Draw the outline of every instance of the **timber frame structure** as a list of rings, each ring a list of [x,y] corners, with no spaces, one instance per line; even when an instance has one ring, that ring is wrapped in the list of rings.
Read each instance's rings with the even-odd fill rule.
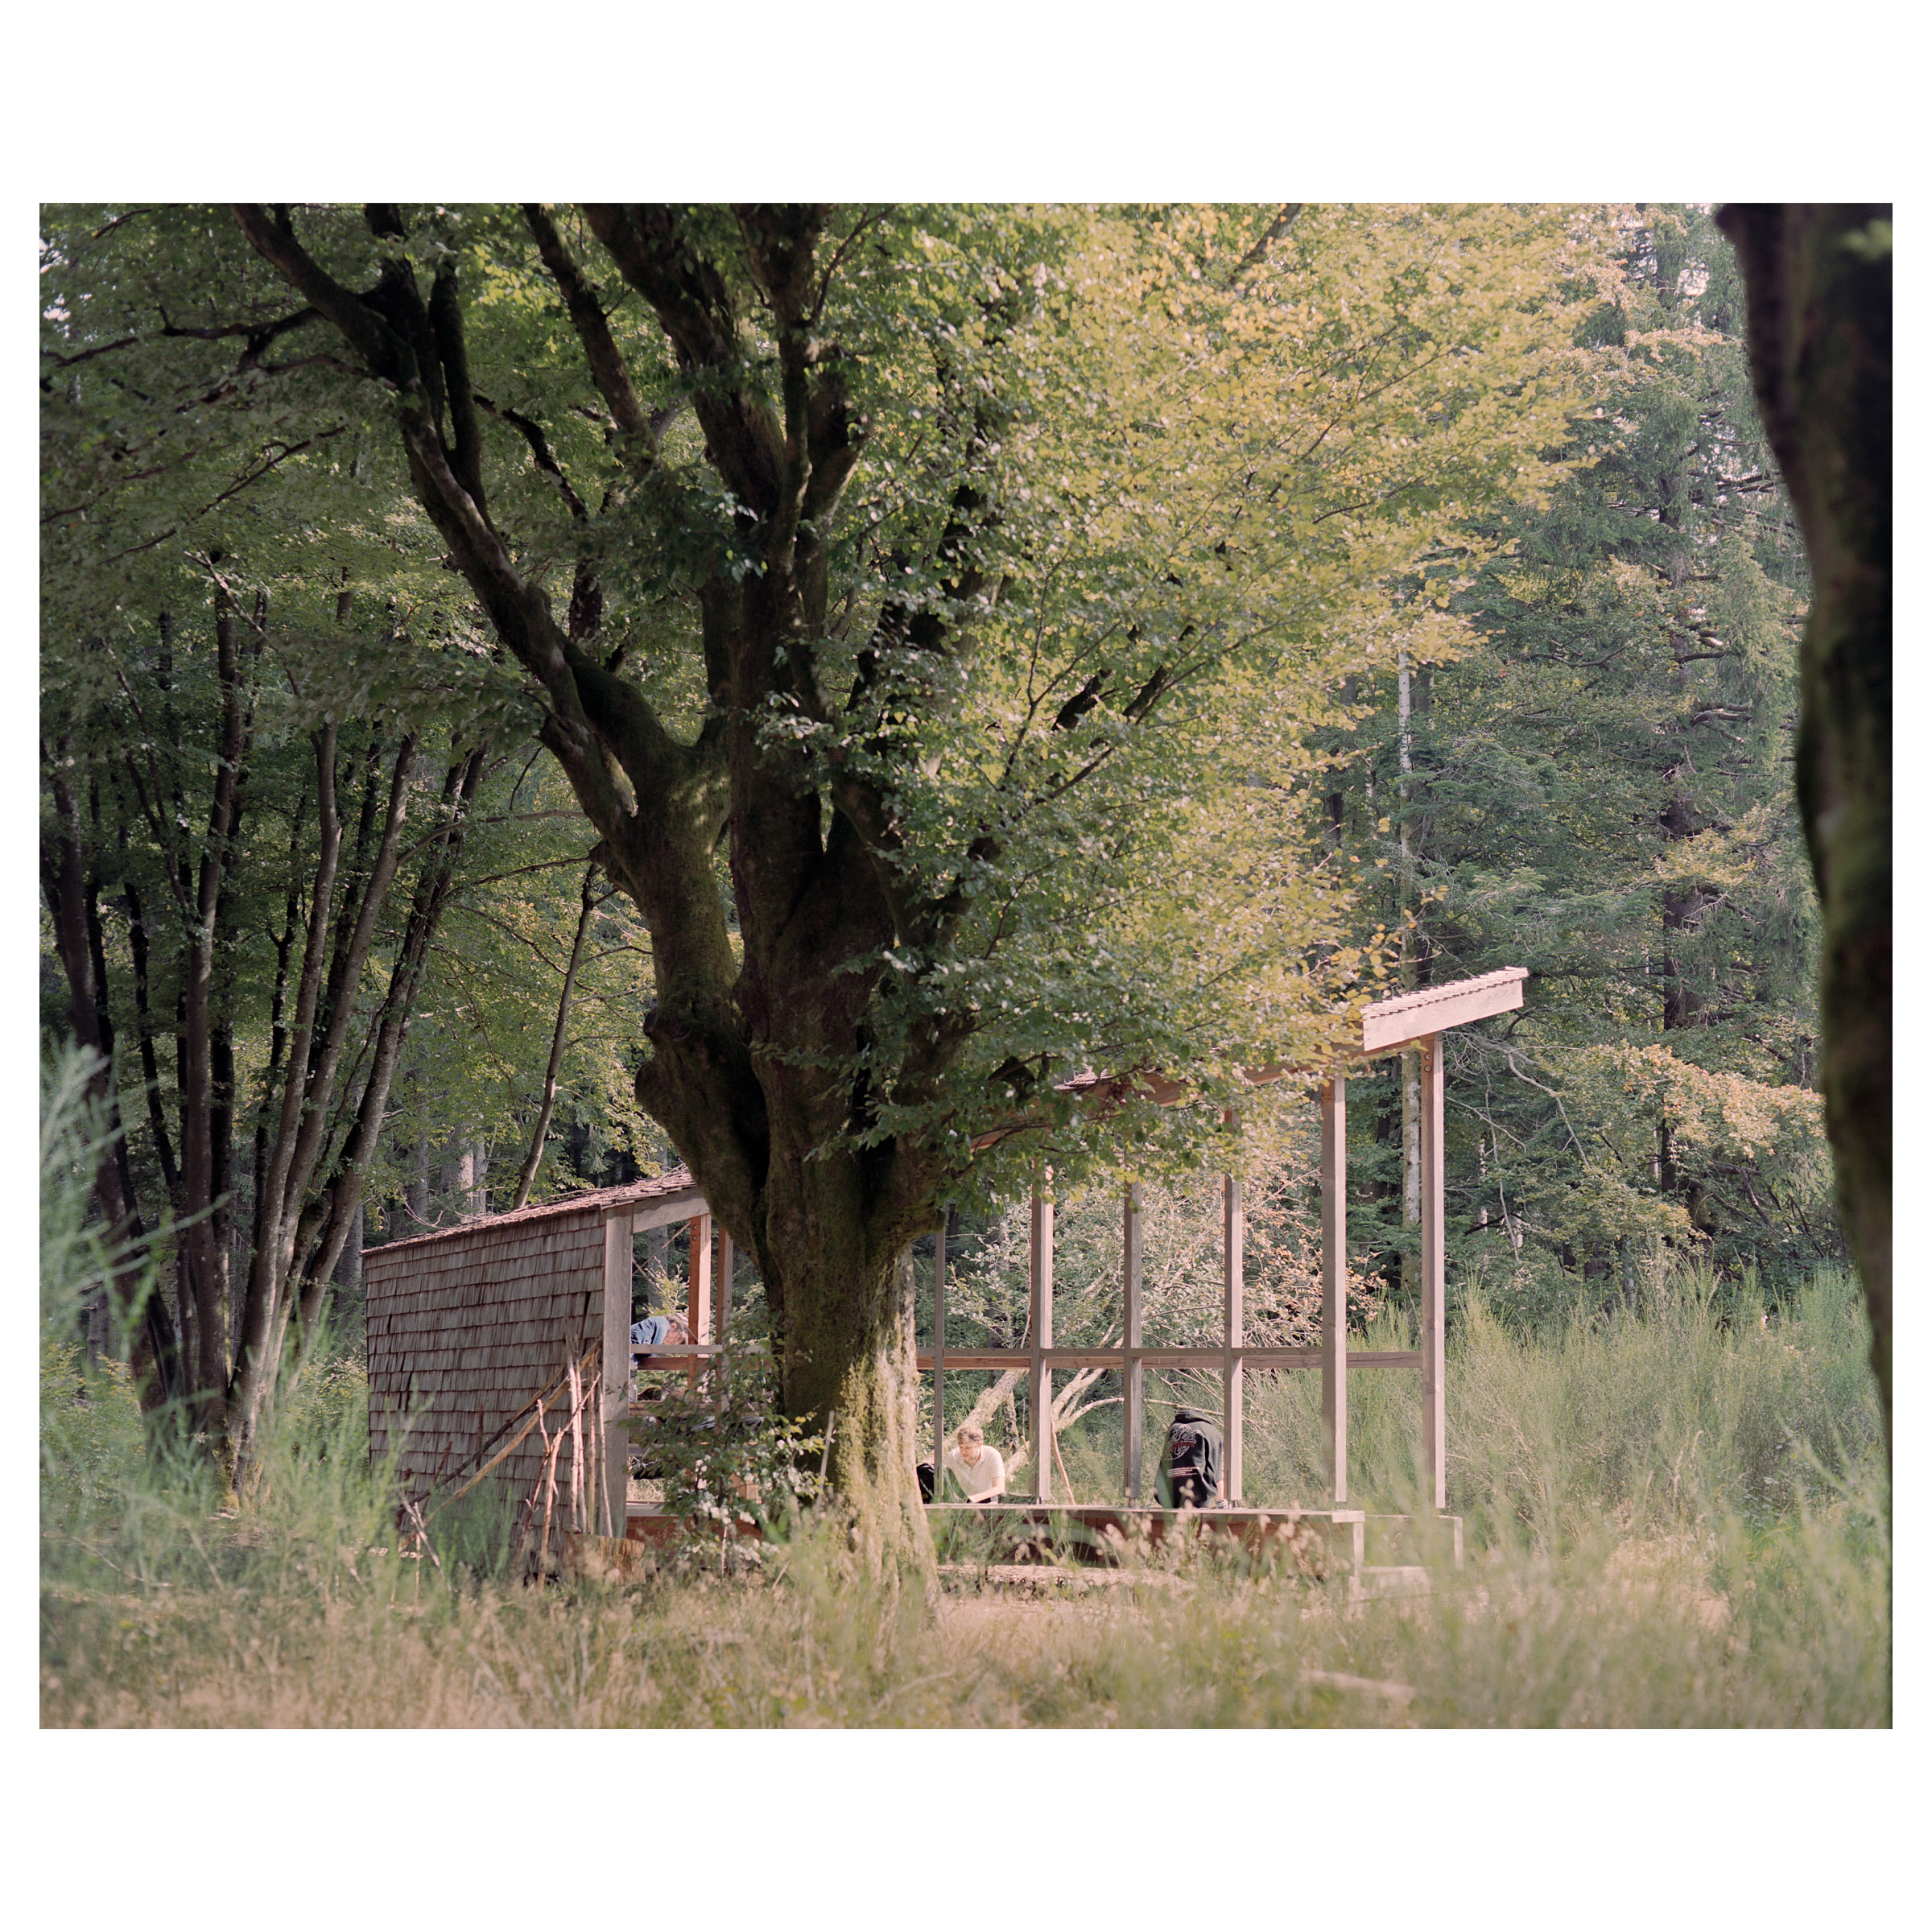
[[[1122,1489],[1130,1508],[1142,1499],[1144,1371],[1148,1367],[1220,1368],[1224,1389],[1224,1501],[1238,1506],[1243,1496],[1243,1393],[1246,1368],[1318,1368],[1322,1372],[1324,1465],[1331,1505],[1348,1505],[1348,1375],[1356,1368],[1420,1368],[1422,1380],[1422,1463],[1426,1491],[1438,1513],[1447,1509],[1443,1034],[1453,1028],[1521,1007],[1526,968],[1510,968],[1379,1001],[1365,1008],[1351,1058],[1360,1063],[1415,1046],[1421,1061],[1422,1348],[1413,1351],[1351,1351],[1346,1345],[1346,1067],[1331,1070],[1320,1079],[1323,1276],[1321,1346],[1316,1349],[1248,1347],[1244,1340],[1244,1207],[1239,1178],[1223,1177],[1223,1333],[1219,1346],[1149,1348],[1141,1344],[1141,1187],[1126,1187],[1122,1216],[1123,1339],[1113,1348],[1060,1348],[1054,1344],[1053,1201],[1038,1190],[1033,1195],[1030,1232],[1028,1348],[1019,1351],[946,1348],[944,1227],[935,1240],[934,1345],[918,1352],[919,1368],[931,1372],[934,1470],[944,1470],[944,1377],[947,1371],[1026,1369],[1036,1501],[1052,1502],[1051,1381],[1055,1371],[1100,1368],[1119,1373],[1124,1399]],[[1257,1080],[1285,1079],[1294,1069],[1272,1069]]]
[[[543,1464],[532,1433],[564,1386],[594,1390],[576,1402],[597,1433],[581,1509],[617,1535],[635,1528],[626,1499],[631,1377],[600,1373],[602,1365],[634,1360],[630,1337],[635,1235],[658,1228],[688,1224],[687,1344],[656,1346],[643,1359],[658,1368],[685,1368],[694,1381],[727,1343],[734,1262],[732,1241],[714,1219],[687,1169],[578,1195],[365,1250],[372,1456],[396,1443],[405,1491],[423,1501],[466,1475],[464,1488],[494,1472],[514,1492],[528,1493]],[[1248,1347],[1244,1338],[1243,1200],[1238,1177],[1223,1178],[1223,1333],[1218,1346],[1148,1348],[1141,1339],[1141,1187],[1129,1185],[1122,1205],[1124,1318],[1121,1343],[1112,1348],[1060,1348],[1053,1343],[1053,1201],[1036,1190],[1030,1225],[1028,1348],[1017,1351],[945,1348],[944,1225],[935,1239],[935,1334],[916,1361],[932,1375],[934,1469],[943,1469],[946,1372],[1026,1370],[1038,1505],[1052,1503],[1051,1378],[1058,1371],[1106,1368],[1121,1374],[1125,1400],[1122,1486],[1129,1509],[1141,1504],[1146,1368],[1220,1368],[1224,1393],[1224,1502],[1239,1507],[1242,1496],[1242,1397],[1246,1369],[1320,1368],[1329,1508],[1348,1513],[1347,1377],[1355,1368],[1419,1368],[1422,1381],[1422,1461],[1428,1493],[1439,1514],[1447,1508],[1443,1034],[1455,1027],[1521,1007],[1525,969],[1512,968],[1388,999],[1364,1008],[1348,1061],[1355,1065],[1415,1046],[1421,1059],[1422,1348],[1409,1352],[1350,1351],[1346,1346],[1346,1064],[1321,1075],[1323,1282],[1321,1347],[1313,1349]],[[1310,1071],[1271,1067],[1256,1084]],[[1182,1100],[1185,1089],[1162,1082],[1163,1101]]]
[[[512,1495],[528,1495],[545,1472],[542,1442],[552,1425],[573,1437],[568,1472],[584,1518],[599,1517],[609,1534],[625,1532],[630,1377],[604,1374],[604,1364],[629,1362],[635,1234],[688,1223],[691,1346],[667,1351],[695,1377],[720,1348],[729,1310],[731,1243],[720,1230],[717,1339],[712,1339],[712,1216],[690,1173],[682,1166],[650,1179],[588,1191],[365,1250],[371,1457],[394,1448],[403,1493],[422,1506],[490,1476]]]

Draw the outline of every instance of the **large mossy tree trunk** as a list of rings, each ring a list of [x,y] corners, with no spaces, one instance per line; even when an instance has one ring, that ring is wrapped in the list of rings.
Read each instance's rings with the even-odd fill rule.
[[[1758,407],[1802,529],[1814,586],[1802,647],[1797,785],[1824,921],[1820,981],[1823,1088],[1841,1208],[1864,1285],[1872,1332],[1872,1353],[1889,1444],[1891,1418],[1892,1207],[1892,213],[1889,204],[1732,204],[1718,218],[1737,250],[1748,294],[1747,335]]]
[[[425,298],[405,253],[400,210],[371,204],[368,225],[394,248],[369,291],[346,287],[303,245],[287,208],[237,208],[247,239],[389,390],[414,492],[510,653],[541,686],[548,711],[541,732],[599,837],[595,857],[637,904],[651,936],[655,995],[637,1093],[690,1166],[716,1216],[758,1264],[782,1343],[781,1395],[788,1412],[824,1422],[835,1410],[833,1474],[874,1568],[931,1561],[916,1486],[906,1247],[934,1221],[943,1166],[931,1142],[865,1134],[881,1096],[865,1073],[881,959],[898,943],[936,949],[960,913],[943,898],[922,902],[902,881],[890,782],[815,760],[808,741],[847,704],[819,687],[836,510],[868,435],[847,404],[845,356],[818,330],[830,262],[820,259],[822,211],[789,205],[736,210],[732,267],[678,210],[647,205],[588,206],[584,217],[617,273],[662,326],[726,506],[708,528],[682,530],[693,566],[708,710],[694,738],[674,736],[597,637],[603,604],[594,543],[585,542],[562,621],[541,580],[491,519],[474,390],[454,263],[440,268]],[[654,488],[666,411],[648,411],[598,295],[544,207],[523,211],[638,493]],[[876,658],[894,643],[943,656],[960,648],[980,582],[965,555],[976,505],[970,454],[925,569],[941,589],[911,611],[886,601],[875,623]],[[945,1071],[964,1035],[936,1024],[897,1056],[892,1098],[916,1102]],[[737,947],[712,866],[720,842],[727,848]],[[760,374],[754,332],[774,345],[775,379]],[[530,448],[568,491],[539,434]]]

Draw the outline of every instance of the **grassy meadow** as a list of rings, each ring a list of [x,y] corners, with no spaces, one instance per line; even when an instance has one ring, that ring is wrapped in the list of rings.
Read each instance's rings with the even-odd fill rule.
[[[388,1492],[366,1458],[360,1368],[352,1354],[316,1364],[281,1418],[258,1491],[238,1506],[194,1465],[152,1466],[124,1380],[85,1374],[72,1348],[43,1348],[40,1693],[46,1726],[1882,1726],[1890,1722],[1889,1505],[1856,1285],[1827,1274],[1790,1307],[1763,1311],[1693,1273],[1660,1276],[1637,1307],[1576,1311],[1564,1326],[1521,1335],[1466,1301],[1450,1342],[1452,1505],[1467,1520],[1468,1561],[1420,1597],[1350,1604],[1338,1583],[1245,1574],[1212,1558],[1134,1569],[1104,1588],[1046,1569],[1022,1596],[967,1568],[934,1594],[867,1584],[830,1531],[807,1530],[728,1578],[700,1550],[633,1582],[519,1583],[502,1520],[485,1508],[437,1522],[436,1563],[398,1553]],[[1257,1381],[1249,1397],[1249,1487],[1254,1494],[1315,1493],[1316,1377]],[[1357,1376],[1351,1412],[1359,1503],[1397,1510],[1414,1484],[1413,1377]],[[1103,1409],[1065,1447],[1076,1493],[1107,1494],[1116,1465]]]

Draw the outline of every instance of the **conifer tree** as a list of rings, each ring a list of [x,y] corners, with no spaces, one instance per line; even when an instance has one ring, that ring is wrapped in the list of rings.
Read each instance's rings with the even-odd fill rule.
[[[1451,1249],[1499,1281],[1551,1281],[1550,1262],[1630,1292],[1655,1243],[1786,1282],[1841,1249],[1822,1154],[1812,964],[1818,927],[1791,782],[1796,638],[1809,585],[1791,513],[1750,407],[1740,287],[1729,249],[1703,210],[1650,208],[1620,217],[1621,259],[1579,337],[1591,362],[1588,401],[1558,455],[1575,468],[1545,507],[1473,520],[1474,533],[1501,552],[1477,561],[1451,548],[1404,588],[1467,621],[1437,659],[1386,667],[1351,744],[1352,782],[1333,791],[1381,865],[1384,917],[1401,923],[1410,973],[1422,983],[1520,964],[1532,972],[1521,1015],[1453,1036],[1447,1063]],[[1414,1247],[1405,1183],[1413,1160],[1397,1067],[1369,1084],[1368,1181],[1391,1260]]]

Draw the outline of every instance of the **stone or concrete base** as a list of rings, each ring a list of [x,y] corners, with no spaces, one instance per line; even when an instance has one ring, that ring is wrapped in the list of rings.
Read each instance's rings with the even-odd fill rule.
[[[1363,1511],[1226,1509],[1170,1511],[1107,1505],[1009,1502],[990,1505],[929,1505],[927,1517],[942,1550],[966,1538],[977,1547],[975,1561],[941,1563],[941,1575],[975,1575],[1013,1588],[1025,1577],[1116,1571],[1138,1550],[1149,1557],[1178,1542],[1212,1540],[1236,1544],[1262,1564],[1285,1564],[1318,1579],[1344,1581],[1349,1598],[1426,1594],[1434,1570],[1462,1567],[1463,1526],[1460,1517],[1369,1517]],[[679,1519],[665,1510],[633,1503],[627,1510],[624,1538],[633,1544],[662,1546],[683,1533],[722,1537],[724,1525],[716,1520]],[[762,1540],[758,1523],[741,1517],[731,1525],[734,1539]]]
[[[1363,1512],[1224,1509],[1169,1511],[1113,1505],[1041,1504],[1022,1501],[989,1505],[932,1505],[927,1513],[943,1554],[964,1539],[977,1545],[980,1567],[1031,1562],[1116,1567],[1140,1550],[1149,1556],[1177,1542],[1220,1542],[1239,1546],[1253,1559],[1271,1565],[1284,1563],[1317,1578],[1358,1576],[1364,1563]]]

